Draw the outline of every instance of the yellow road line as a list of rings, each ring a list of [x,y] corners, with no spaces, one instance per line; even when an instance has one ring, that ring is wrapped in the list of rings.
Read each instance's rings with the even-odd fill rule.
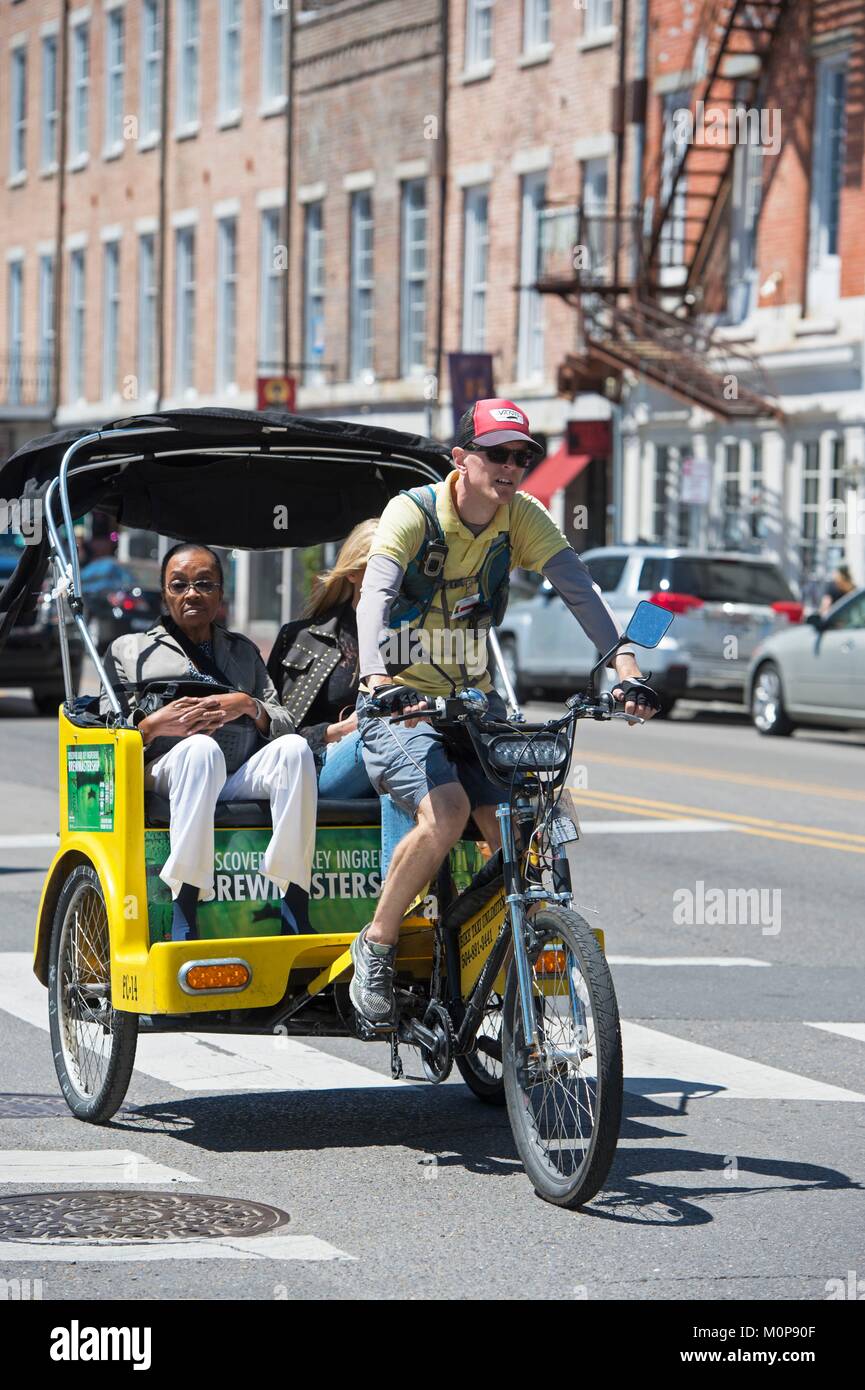
[[[661,771],[681,776],[698,776],[705,779],[778,790],[793,791],[841,800],[865,801],[865,792],[832,787],[827,785],[723,771],[716,769],[659,760],[628,757],[621,755],[586,753],[585,758],[579,757],[582,751],[578,748],[575,754],[575,761],[595,762],[625,767],[632,771],[646,770]]]
[[[734,813],[607,792],[587,792],[581,788],[571,788],[578,801],[610,810],[631,811],[637,810],[642,815],[654,814],[660,818],[676,819],[683,815],[725,821],[746,833],[856,852],[865,853],[865,836],[850,832],[844,832],[742,815]]]

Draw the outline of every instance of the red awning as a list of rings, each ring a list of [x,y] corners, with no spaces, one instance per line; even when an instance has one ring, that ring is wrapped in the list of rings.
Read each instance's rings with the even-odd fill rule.
[[[592,456],[587,454],[569,454],[564,441],[557,451],[548,457],[529,474],[522,486],[522,490],[532,495],[548,507],[554,494],[568,485],[590,462]]]

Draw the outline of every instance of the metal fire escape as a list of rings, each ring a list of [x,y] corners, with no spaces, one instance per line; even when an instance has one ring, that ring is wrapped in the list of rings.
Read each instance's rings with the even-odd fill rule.
[[[559,370],[559,389],[564,395],[589,390],[609,394],[627,371],[654,383],[676,397],[703,406],[724,419],[742,419],[781,415],[770,383],[747,345],[717,333],[705,311],[723,304],[726,292],[726,239],[736,153],[748,120],[760,120],[760,103],[775,41],[790,0],[704,0],[690,57],[690,72],[695,75],[689,103],[676,111],[685,137],[674,141],[671,129],[660,132],[657,157],[646,178],[646,208],[616,211],[584,203],[567,209],[551,208],[544,216],[538,291],[558,295],[578,309],[581,351],[568,355]],[[741,386],[739,376],[748,376],[750,387]]]

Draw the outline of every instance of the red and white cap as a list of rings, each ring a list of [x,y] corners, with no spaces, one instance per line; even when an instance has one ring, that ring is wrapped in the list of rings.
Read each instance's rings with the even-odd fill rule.
[[[543,446],[531,437],[527,415],[514,402],[499,398],[491,398],[477,401],[465,411],[461,418],[455,443],[464,449],[474,445],[484,448],[492,447],[510,442],[522,442],[539,454],[544,452]]]

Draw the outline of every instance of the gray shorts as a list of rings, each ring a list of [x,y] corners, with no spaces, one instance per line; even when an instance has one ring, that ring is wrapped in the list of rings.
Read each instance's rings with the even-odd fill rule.
[[[362,719],[362,713],[368,697],[359,692],[357,702],[364,763],[373,786],[380,795],[386,793],[414,816],[424,797],[435,787],[456,783],[463,786],[472,808],[497,804],[506,798],[505,791],[488,779],[477,761],[454,761],[443,744],[440,733],[425,721],[409,729],[403,724],[390,724],[384,719]],[[490,715],[497,718],[506,718],[505,704],[495,692],[489,694]]]

